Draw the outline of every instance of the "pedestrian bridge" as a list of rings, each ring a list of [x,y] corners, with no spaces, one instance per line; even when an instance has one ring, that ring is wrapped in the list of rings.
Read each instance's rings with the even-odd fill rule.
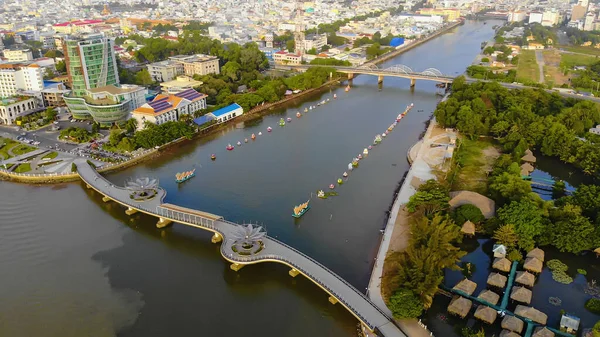
[[[131,189],[114,185],[103,177],[84,160],[79,160],[75,163],[79,175],[87,187],[101,194],[104,202],[116,202],[127,208],[125,212],[129,215],[137,213],[144,213],[158,218],[157,227],[161,228],[175,222],[213,232],[212,243],[221,243],[220,251],[223,258],[231,263],[231,269],[237,271],[244,266],[264,262],[273,262],[283,264],[290,267],[289,275],[294,277],[300,274],[312,281],[329,295],[329,301],[333,304],[339,303],[360,321],[365,331],[387,337],[402,337],[406,336],[391,318],[353,286],[329,269],[308,256],[288,245],[266,235],[260,228],[249,225],[241,225],[226,221],[223,217],[205,212],[163,202],[167,191],[157,186],[152,191],[147,199],[141,200],[133,195]]]

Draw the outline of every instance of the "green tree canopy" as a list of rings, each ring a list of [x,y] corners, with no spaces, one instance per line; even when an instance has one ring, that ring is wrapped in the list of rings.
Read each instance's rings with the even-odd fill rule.
[[[516,233],[519,239],[517,245],[523,250],[528,251],[534,248],[537,238],[546,230],[547,224],[546,220],[544,217],[544,211],[534,202],[528,199],[524,199],[520,201],[514,201],[500,208],[497,212],[498,218],[506,225],[513,225]]]
[[[419,317],[422,313],[424,308],[423,304],[418,296],[414,294],[414,292],[408,289],[399,289],[390,297],[388,305],[393,314],[394,318],[399,319],[414,318]]]

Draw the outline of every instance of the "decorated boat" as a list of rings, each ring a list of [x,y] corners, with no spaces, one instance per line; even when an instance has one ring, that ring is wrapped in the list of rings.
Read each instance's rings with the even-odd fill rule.
[[[239,140],[237,143],[237,146],[241,146],[242,144]]]
[[[256,135],[254,133],[251,135],[251,139],[254,140],[256,139]]]
[[[334,184],[330,184],[329,187],[330,189],[334,189],[335,187],[335,185]]]
[[[211,160],[216,160],[216,155],[215,154],[211,154]]]
[[[337,99],[337,96],[334,92],[333,98],[336,99]]]
[[[362,155],[363,154],[359,154],[357,157],[358,160],[361,160],[363,158]]]
[[[357,167],[358,165],[358,159],[356,158],[354,158],[351,164],[353,167]]]
[[[279,122],[280,127],[281,126],[285,126],[285,121],[282,117]]]
[[[380,135],[376,135],[375,139],[374,140],[374,144],[372,145],[376,145],[378,144],[382,141],[382,137]]]
[[[296,218],[299,218],[307,212],[309,208],[310,208],[309,203],[310,200],[306,202],[295,207],[294,207],[292,216]]]
[[[262,134],[262,132],[259,132],[258,135],[261,136]]]
[[[245,143],[248,143],[248,139],[246,137],[244,140]]]
[[[287,119],[287,122],[291,122],[292,120],[289,116]]]
[[[353,170],[353,166],[352,163],[349,163],[348,166],[348,170],[352,171]]]
[[[297,118],[300,118],[301,117],[301,113],[299,112],[297,112],[296,115]]]
[[[346,177],[348,177],[348,173],[346,172],[344,172],[343,175],[344,179]]]
[[[373,146],[372,148],[372,145],[369,145],[367,149],[370,150],[372,150]]]
[[[339,179],[338,177],[337,182],[339,185],[343,184],[343,181],[340,177]]]
[[[312,110],[313,108],[313,106],[309,106],[309,110]]]
[[[382,137],[386,137],[387,135],[387,131],[381,134]]]
[[[271,132],[272,130],[271,126],[270,128],[269,126],[267,129],[268,132]]]
[[[317,197],[324,199],[325,199],[328,197],[324,194],[326,193],[322,190],[319,190],[317,193]]]
[[[349,84],[345,89],[345,92],[349,92],[350,88]]]
[[[226,148],[228,151],[231,151],[235,148],[230,144],[228,144]]]
[[[308,108],[305,108],[304,111],[305,113],[308,112]]]
[[[184,172],[176,174],[176,181],[177,183],[181,183],[186,181],[190,179],[195,176],[195,169],[193,170]]]
[[[331,100],[328,98],[327,97],[326,102],[329,102]]]

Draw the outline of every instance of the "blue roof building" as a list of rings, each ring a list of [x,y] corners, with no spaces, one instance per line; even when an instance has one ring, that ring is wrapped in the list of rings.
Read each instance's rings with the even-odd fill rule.
[[[215,117],[218,123],[221,123],[241,115],[243,114],[243,108],[239,105],[240,104],[234,103],[230,105],[212,112],[211,114]]]
[[[194,119],[194,123],[200,126],[205,124],[215,119],[215,118],[216,117],[209,113],[209,114],[204,115]]]

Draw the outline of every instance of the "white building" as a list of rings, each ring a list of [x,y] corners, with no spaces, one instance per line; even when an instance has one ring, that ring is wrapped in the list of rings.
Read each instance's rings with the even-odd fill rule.
[[[169,57],[169,60],[179,63],[183,65],[183,73],[188,76],[199,75],[220,74],[220,70],[219,61],[218,57],[209,55],[199,54],[194,55],[180,55]]]
[[[207,95],[202,94],[193,89],[189,89],[173,95],[166,95],[160,94],[156,96],[152,102],[144,104],[132,112],[132,117],[138,121],[138,128],[143,128],[147,122],[159,125],[169,121],[177,121],[182,115],[187,114],[193,115],[196,112],[206,108],[206,99]]]
[[[288,53],[287,51],[280,51],[273,54],[273,58],[275,62],[275,63],[279,64],[292,65],[297,65],[301,64],[302,58],[302,57],[303,56],[292,53]]]
[[[158,62],[152,63],[147,65],[148,70],[151,77],[154,81],[161,82],[165,82],[174,80],[178,75],[184,74],[184,66],[182,63],[170,60]]]
[[[312,35],[307,35],[304,40],[304,50],[307,51],[314,48],[318,52],[321,48],[327,44],[327,35],[325,34],[310,34]]]
[[[14,97],[10,98],[0,99],[0,124],[11,125],[15,123],[16,118],[20,116],[24,116],[32,113],[37,110],[36,99],[27,97]]]
[[[444,20],[443,16],[439,15],[429,15],[409,14],[401,14],[397,16],[399,20],[417,23],[433,23],[442,24]]]
[[[594,128],[590,128],[589,131],[589,132],[593,134],[600,135],[600,125],[598,125]]]
[[[592,31],[594,28],[595,14],[590,12],[590,13],[587,14],[584,21],[583,29],[586,31]]]
[[[539,12],[531,12],[529,18],[528,22],[529,24],[533,23],[537,23],[541,24],[543,19],[543,13]]]
[[[243,114],[243,109],[239,104],[235,103],[228,106],[212,112],[211,114],[215,117],[217,123],[222,123],[239,116]]]
[[[544,12],[542,16],[542,20],[541,24],[544,26],[553,26],[558,24],[561,16],[559,12],[555,10],[548,10]]]
[[[527,16],[527,13],[524,11],[516,10],[514,11],[510,11],[508,15],[508,22],[520,22],[525,20]]]
[[[195,88],[203,84],[203,82],[195,80],[191,77],[182,75],[171,81],[164,82],[160,84],[162,93],[169,94],[174,94],[190,89]]]
[[[5,64],[0,64],[0,97],[8,97],[16,95],[20,90],[27,91],[40,91],[44,88],[43,81],[43,77],[42,68],[36,64],[22,64],[9,63]]]
[[[33,55],[31,49],[25,48],[23,49],[7,49],[3,50],[3,54],[6,59],[10,62],[23,62],[33,60]]]

